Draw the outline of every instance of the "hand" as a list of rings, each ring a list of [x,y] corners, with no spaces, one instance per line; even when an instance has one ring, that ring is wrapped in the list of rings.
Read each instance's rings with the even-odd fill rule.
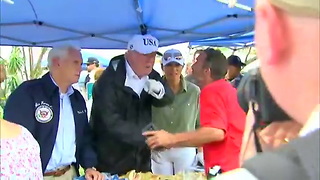
[[[145,84],[144,89],[147,93],[158,99],[161,99],[164,95],[165,92],[164,87],[160,81],[157,81],[153,79],[149,79]]]
[[[283,144],[288,143],[289,141],[298,137],[300,131],[302,127],[303,126],[295,121],[284,121],[282,122],[273,122],[265,128],[260,131],[259,134],[260,140],[263,147],[263,149],[271,150],[278,147]]]
[[[103,180],[105,179],[104,175],[92,168],[88,168],[87,170],[86,168],[85,175],[85,179],[88,180]]]
[[[150,149],[165,148],[171,148],[173,145],[174,139],[174,135],[163,130],[159,130],[161,131],[149,131],[142,133],[144,134],[142,135],[147,137],[147,143],[150,148]]]

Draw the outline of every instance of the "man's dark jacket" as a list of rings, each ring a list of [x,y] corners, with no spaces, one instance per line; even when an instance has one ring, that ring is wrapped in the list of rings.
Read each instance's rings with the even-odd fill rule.
[[[7,120],[21,125],[28,129],[40,145],[40,154],[43,172],[44,172],[51,157],[56,139],[59,124],[60,104],[60,96],[59,89],[52,80],[49,73],[48,73],[40,79],[31,80],[23,83],[11,94],[6,103],[4,111],[4,118]],[[74,93],[70,96],[70,100],[73,112],[75,127],[75,132],[69,132],[71,133],[75,133],[76,137],[76,161],[75,165],[77,169],[80,165],[84,168],[90,168],[96,166],[96,153],[93,151],[91,139],[91,129],[88,123],[87,110],[84,98],[83,97],[78,90],[74,89]],[[51,120],[47,122],[39,122],[36,118],[37,113],[36,109],[40,106],[45,106],[51,109],[52,113],[47,114],[53,116]]]
[[[149,75],[149,79],[154,79],[161,82],[165,88],[165,94],[163,98],[159,100],[153,97],[143,90],[142,91],[140,97],[129,87],[125,87],[126,71],[125,58],[122,56],[111,61],[109,66],[103,73],[95,84],[93,92],[93,101],[90,124],[92,125],[94,133],[94,142],[98,155],[98,162],[97,169],[103,172],[120,174],[124,174],[131,170],[144,171],[150,171],[150,151],[145,142],[146,138],[142,136],[142,131],[145,126],[152,122],[151,115],[151,105],[159,107],[173,103],[174,95],[170,89],[163,81],[159,74],[153,70]]]

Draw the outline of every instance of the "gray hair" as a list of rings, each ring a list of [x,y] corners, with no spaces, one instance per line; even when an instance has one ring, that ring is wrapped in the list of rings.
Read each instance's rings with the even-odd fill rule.
[[[73,45],[64,45],[60,46],[54,47],[49,51],[48,56],[48,62],[47,67],[50,68],[52,64],[52,59],[55,58],[63,58],[67,56],[70,50],[76,50],[81,51],[81,48],[77,46]]]

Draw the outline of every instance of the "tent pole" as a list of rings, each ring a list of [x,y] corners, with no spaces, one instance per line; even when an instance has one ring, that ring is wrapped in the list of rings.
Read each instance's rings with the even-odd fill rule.
[[[234,55],[237,50],[235,47],[234,49],[231,50],[233,50],[232,55]]]
[[[250,46],[247,54],[245,60],[245,64],[247,62],[249,54],[250,54],[252,47]]]

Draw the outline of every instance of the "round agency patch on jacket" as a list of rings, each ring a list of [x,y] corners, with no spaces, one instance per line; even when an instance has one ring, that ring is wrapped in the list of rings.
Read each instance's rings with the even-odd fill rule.
[[[42,123],[46,123],[52,120],[53,116],[53,112],[51,108],[47,105],[41,105],[37,107],[35,111],[35,117],[38,122]]]

